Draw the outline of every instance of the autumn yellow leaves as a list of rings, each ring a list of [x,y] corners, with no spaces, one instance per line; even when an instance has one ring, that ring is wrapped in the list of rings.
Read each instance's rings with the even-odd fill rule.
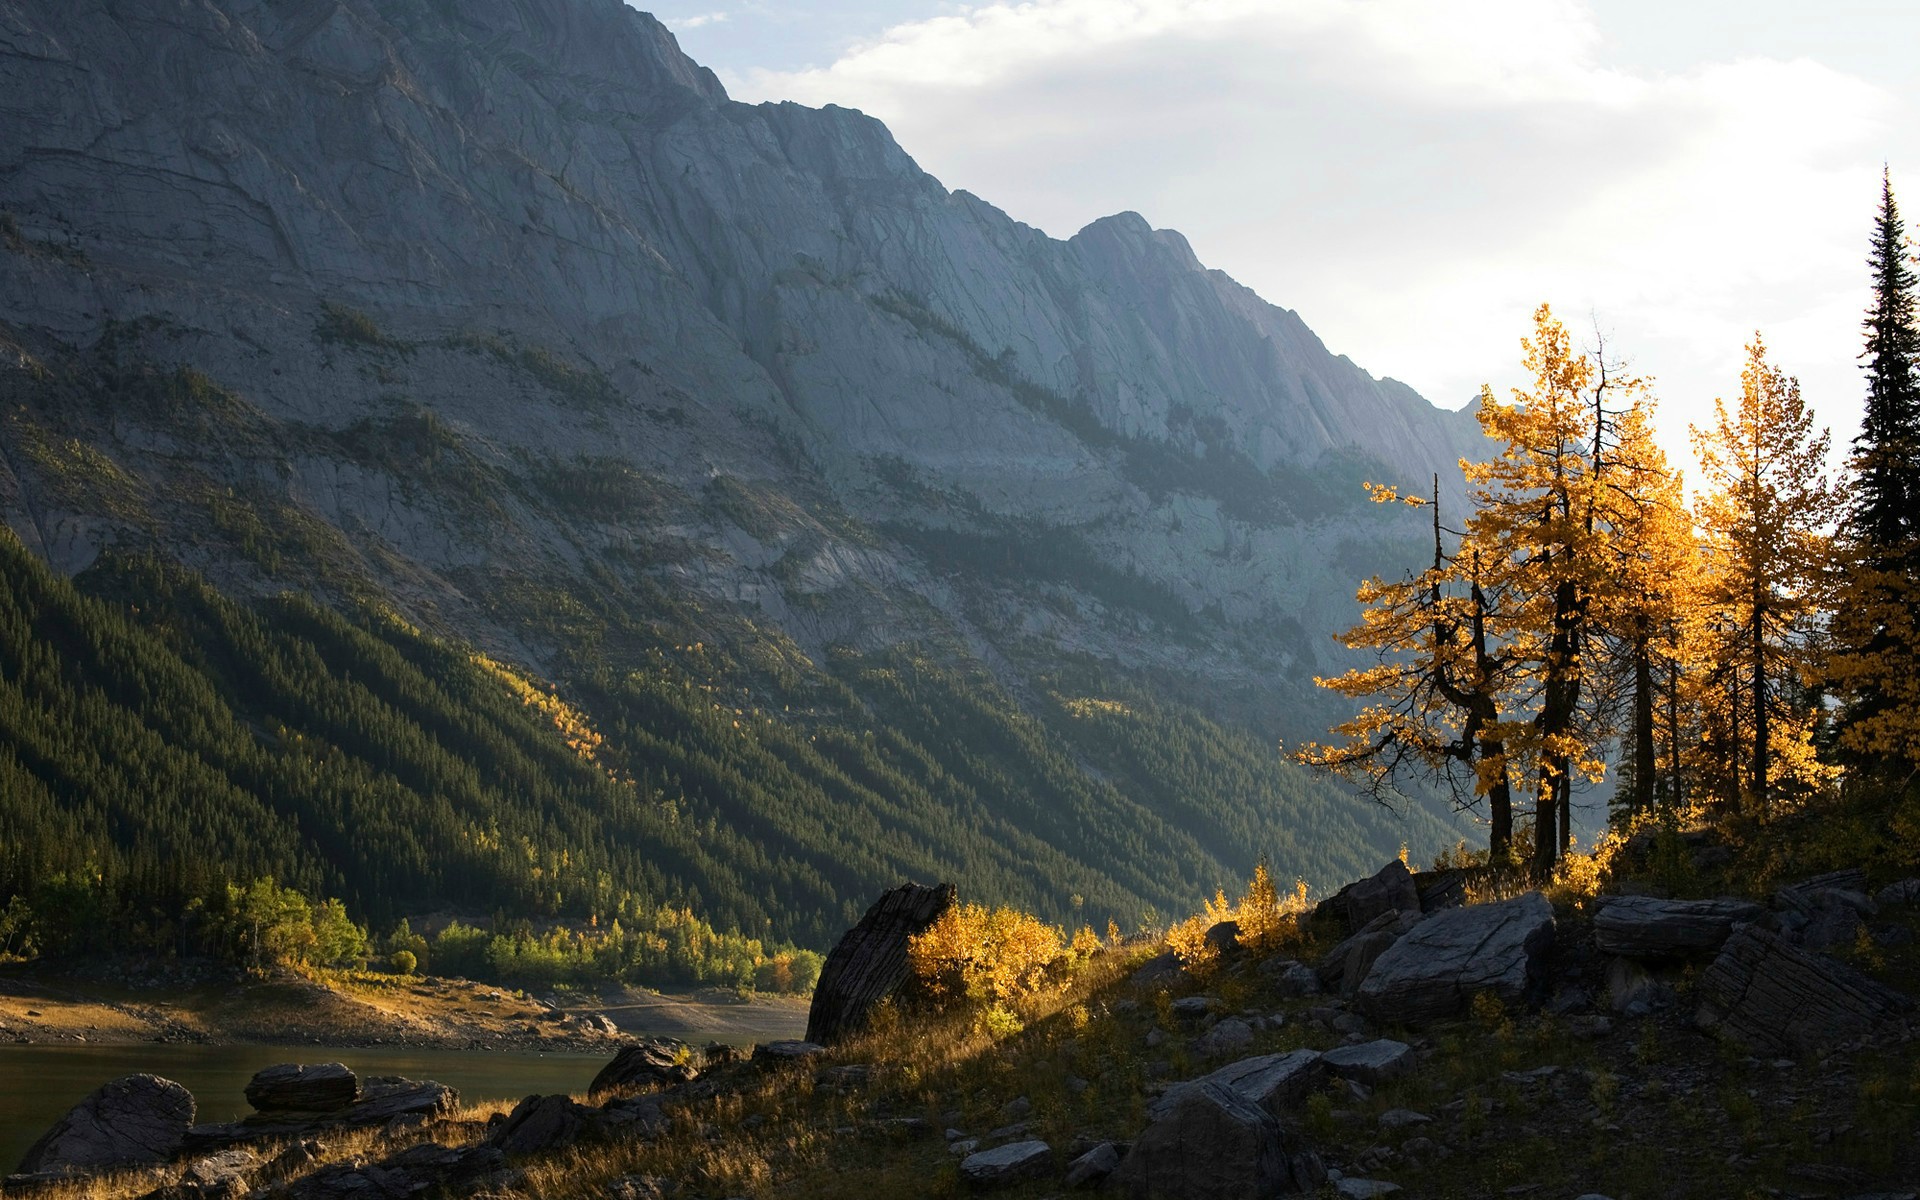
[[[1691,433],[1702,470],[1694,501],[1653,438],[1654,397],[1648,384],[1598,352],[1578,353],[1566,328],[1542,305],[1524,347],[1532,385],[1503,400],[1484,390],[1477,416],[1496,451],[1484,462],[1465,462],[1467,512],[1442,513],[1437,480],[1432,497],[1408,497],[1374,485],[1376,500],[1401,500],[1429,510],[1434,557],[1421,573],[1361,584],[1363,619],[1341,639],[1376,661],[1319,683],[1364,703],[1329,744],[1304,747],[1295,757],[1347,777],[1385,800],[1413,781],[1450,790],[1460,804],[1486,810],[1492,857],[1524,860],[1544,876],[1571,845],[1570,796],[1577,781],[1603,778],[1610,757],[1623,766],[1622,808],[1631,813],[1663,804],[1704,803],[1759,819],[1806,802],[1832,783],[1839,768],[1817,751],[1829,729],[1830,629],[1851,577],[1834,535],[1846,494],[1826,473],[1828,447],[1794,381],[1770,362],[1758,334],[1749,346],[1738,399]]]

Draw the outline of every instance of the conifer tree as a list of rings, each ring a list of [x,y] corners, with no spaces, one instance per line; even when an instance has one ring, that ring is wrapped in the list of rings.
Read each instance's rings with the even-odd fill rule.
[[[1860,432],[1852,454],[1853,494],[1844,529],[1841,593],[1834,620],[1836,648],[1826,677],[1846,698],[1841,746],[1869,763],[1890,762],[1904,771],[1920,765],[1920,326],[1916,325],[1915,275],[1906,236],[1888,178],[1883,173],[1883,193],[1871,245],[1874,302],[1865,319],[1868,393]]]
[[[1500,724],[1509,752],[1532,776],[1534,828],[1533,871],[1544,877],[1570,842],[1570,796],[1576,772],[1597,781],[1605,770],[1597,746],[1609,734],[1593,721],[1589,683],[1596,597],[1606,589],[1617,551],[1606,511],[1609,499],[1609,403],[1644,390],[1641,380],[1610,376],[1589,356],[1575,353],[1565,328],[1544,304],[1536,311],[1534,336],[1524,342],[1526,368],[1535,376],[1532,390],[1514,389],[1511,403],[1502,403],[1484,388],[1478,415],[1483,429],[1504,450],[1490,461],[1466,467],[1474,506],[1461,552],[1473,551],[1498,592],[1509,598],[1497,630],[1516,665],[1509,717]]]
[[[1830,541],[1827,530],[1838,515],[1842,496],[1823,474],[1830,436],[1813,432],[1813,414],[1803,400],[1797,381],[1767,362],[1763,339],[1757,334],[1748,346],[1740,399],[1732,415],[1717,398],[1713,425],[1691,430],[1707,489],[1698,506],[1705,546],[1703,604],[1718,671],[1699,698],[1710,732],[1706,742],[1729,801],[1739,801],[1763,819],[1779,798],[1808,791],[1830,774],[1812,755],[1813,711],[1799,700],[1814,669]]]
[[[1390,582],[1375,577],[1362,584],[1356,597],[1365,607],[1362,622],[1338,637],[1348,648],[1373,652],[1379,661],[1315,683],[1352,698],[1374,701],[1332,731],[1346,739],[1336,746],[1308,745],[1294,754],[1297,761],[1331,771],[1359,785],[1377,800],[1389,803],[1409,778],[1449,790],[1458,807],[1470,808],[1484,796],[1490,814],[1489,852],[1496,862],[1509,856],[1513,832],[1513,813],[1500,707],[1511,662],[1493,632],[1496,596],[1484,579],[1474,548],[1450,554],[1440,513],[1437,475],[1431,499],[1404,495],[1386,485],[1369,485],[1374,501],[1429,508],[1433,541],[1433,563],[1424,572]]]

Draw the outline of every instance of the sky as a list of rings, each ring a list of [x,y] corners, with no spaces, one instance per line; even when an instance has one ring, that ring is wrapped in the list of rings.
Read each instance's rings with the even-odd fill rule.
[[[1837,459],[1857,429],[1863,386],[1858,360],[1868,290],[1865,260],[1884,164],[1899,196],[1920,177],[1920,5],[1903,0],[1038,0],[1015,4],[961,4],[930,0],[664,0],[650,7],[739,100],[842,104],[879,116],[926,171],[1059,238],[1124,209],[1187,235],[1200,259],[1302,316],[1332,350],[1449,408],[1526,383],[1518,347],[1537,305],[1548,302],[1582,342],[1655,379],[1663,443],[1685,462],[1688,424],[1709,421],[1715,396],[1736,400],[1745,345],[1757,331],[1833,432]]]

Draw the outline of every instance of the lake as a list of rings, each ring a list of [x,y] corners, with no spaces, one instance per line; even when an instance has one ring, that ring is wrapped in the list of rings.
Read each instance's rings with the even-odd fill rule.
[[[243,1045],[225,1046],[159,1043],[116,1046],[0,1044],[0,1175],[10,1173],[32,1143],[77,1102],[105,1082],[127,1074],[151,1073],[179,1082],[195,1095],[198,1123],[235,1120],[252,1112],[243,1095],[245,1084],[261,1068],[281,1062],[342,1062],[362,1076],[393,1075],[441,1082],[457,1089],[463,1101],[522,1097],[529,1094],[583,1092],[613,1052],[594,1054],[507,1051]]]

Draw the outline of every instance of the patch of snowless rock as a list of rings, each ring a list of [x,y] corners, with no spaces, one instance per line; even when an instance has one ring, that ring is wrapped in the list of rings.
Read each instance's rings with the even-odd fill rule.
[[[1522,1003],[1542,972],[1544,953],[1552,943],[1555,927],[1551,904],[1537,891],[1504,902],[1450,909],[1425,917],[1380,953],[1355,991],[1358,1007],[1372,1018],[1412,1023],[1464,1014],[1476,993],[1488,992],[1510,1006]]]

